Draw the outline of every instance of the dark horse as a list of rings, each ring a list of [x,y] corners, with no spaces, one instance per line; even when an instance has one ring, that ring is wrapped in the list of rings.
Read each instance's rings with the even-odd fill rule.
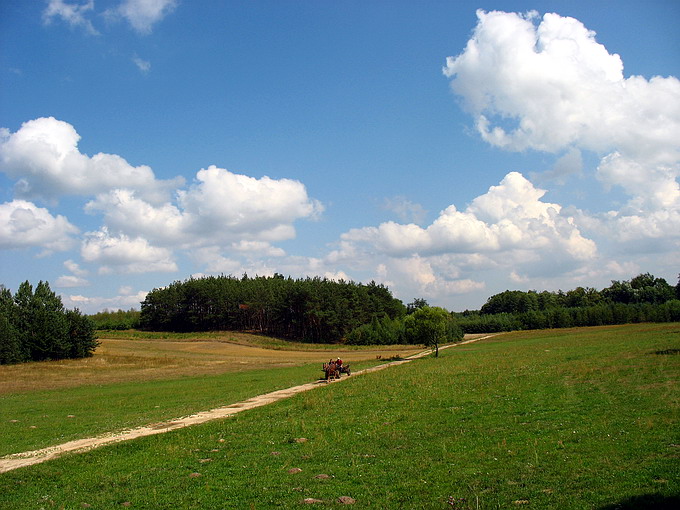
[[[335,362],[323,363],[323,369],[325,376],[325,380],[340,379],[340,372]]]

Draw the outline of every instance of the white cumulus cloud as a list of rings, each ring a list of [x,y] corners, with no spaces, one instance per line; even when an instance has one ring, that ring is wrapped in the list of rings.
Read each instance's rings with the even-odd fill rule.
[[[462,211],[451,204],[427,227],[391,222],[350,230],[342,235],[337,248],[323,260],[328,265],[345,266],[389,285],[401,299],[422,297],[440,302],[450,302],[460,295],[480,295],[487,290],[487,277],[506,280],[513,279],[549,279],[569,277],[598,260],[598,250],[594,241],[583,235],[575,218],[561,206],[544,200],[545,190],[537,188],[520,173],[510,172],[498,185],[489,187],[488,192],[476,198]]]
[[[80,277],[85,277],[88,273],[88,271],[80,268],[79,264],[70,259],[64,262],[64,266],[73,274]]]
[[[295,234],[291,223],[298,218],[314,217],[322,212],[323,208],[319,202],[309,199],[303,184],[297,181],[286,179],[275,180],[266,176],[259,179],[240,174],[236,174],[215,166],[197,172],[195,183],[186,191],[180,191],[178,201],[187,216],[192,230],[219,237],[223,231],[230,236],[237,234],[250,238],[271,241],[290,239]]]
[[[36,206],[34,203],[23,200],[15,200],[0,204],[0,249],[10,249],[34,247],[40,247],[47,251],[63,251],[71,248],[74,242],[72,236],[78,233],[78,228],[73,225],[62,215],[53,216],[47,209]]]
[[[81,256],[85,261],[100,264],[100,274],[117,273],[173,272],[178,270],[170,249],[152,246],[146,239],[139,237],[132,238],[123,234],[115,236],[110,234],[105,227],[98,231],[87,233],[81,247]]]
[[[78,150],[79,136],[73,125],[50,117],[27,121],[14,134],[6,129],[0,130],[0,170],[16,181],[15,193],[22,198],[33,197],[53,202],[64,196],[90,197],[83,208],[86,212],[104,217],[100,232],[87,234],[83,242],[82,255],[86,261],[102,264],[102,272],[171,271],[177,269],[170,250],[217,246],[226,257],[284,257],[286,252],[272,243],[295,238],[294,222],[300,219],[315,219],[323,212],[322,204],[308,196],[306,188],[301,182],[289,179],[255,178],[214,166],[198,171],[190,186],[182,188],[185,179],[158,180],[149,166],[131,166],[122,156],[100,153],[90,157]],[[49,249],[61,249],[76,230],[62,217],[52,218],[47,211],[23,199],[14,203],[22,205],[6,215],[6,246],[40,245]],[[75,273],[63,280],[64,285],[73,285],[79,275]],[[224,260],[219,267],[234,266]]]
[[[561,206],[541,200],[546,191],[536,188],[519,173],[513,172],[506,176],[498,186],[492,186],[487,193],[475,199],[465,211],[458,211],[453,204],[445,209],[433,223],[425,228],[412,224],[384,223],[378,226],[352,230],[342,235],[342,239],[352,245],[343,247],[355,255],[355,245],[370,245],[371,249],[391,256],[432,255],[448,253],[506,253],[515,250],[527,250],[562,253],[562,257],[577,260],[585,260],[595,257],[596,247],[593,241],[583,237],[571,216],[563,215]]]
[[[115,189],[106,193],[99,194],[95,199],[88,202],[85,206],[85,211],[94,214],[103,211],[105,224],[111,230],[133,236],[141,236],[162,244],[181,244],[187,241],[186,226],[187,220],[179,209],[174,205],[168,202],[162,204],[154,205],[143,199],[138,197],[135,191],[128,189]]]
[[[461,54],[447,59],[444,74],[450,78],[452,90],[459,95],[473,116],[481,137],[492,145],[515,151],[530,149],[566,155],[551,173],[544,175],[544,180],[559,179],[568,174],[578,172],[581,161],[577,151],[592,151],[602,159],[595,175],[607,187],[619,186],[631,197],[626,207],[600,218],[611,239],[659,237],[679,237],[680,225],[677,220],[680,209],[680,81],[675,77],[624,77],[622,59],[596,41],[595,33],[575,19],[548,13],[540,19],[535,11],[524,15],[501,12],[480,12],[474,34]]]
[[[446,301],[455,295],[460,295],[483,290],[486,283],[469,278],[461,278],[459,269],[455,267],[455,257],[445,256],[425,257],[418,255],[408,257],[395,257],[381,258],[382,262],[376,266],[376,275],[379,280],[384,282],[405,300],[409,300],[415,297],[420,297],[441,302]]]
[[[59,288],[68,288],[88,286],[90,282],[85,277],[88,273],[88,271],[80,268],[79,264],[70,259],[64,262],[64,267],[73,274],[67,275],[63,275],[58,278],[55,283],[55,286]]]
[[[145,298],[148,293],[147,291],[139,291],[135,293],[128,290],[116,296],[109,297],[74,295],[62,295],[62,300],[66,308],[77,308],[85,313],[91,314],[99,312],[105,309],[114,310],[122,309],[125,310],[132,308],[139,310],[140,304]]]
[[[157,180],[151,168],[144,165],[134,167],[119,155],[100,153],[90,157],[78,151],[79,135],[71,124],[49,117],[27,121],[14,134],[5,129],[0,129],[0,170],[16,181],[15,191],[21,198],[34,198],[55,199],[67,195],[92,195],[119,187],[137,190],[148,200],[155,202],[162,200],[171,188],[181,185],[184,181],[180,178],[168,181]]]
[[[197,172],[195,181],[188,189],[178,190],[176,203],[167,202],[155,205],[138,196],[138,192],[127,189],[117,189],[101,194],[87,203],[85,209],[91,213],[102,212],[107,227],[113,231],[143,237],[161,245],[180,245],[184,247],[209,246],[217,243],[236,252],[260,252],[272,256],[283,255],[283,250],[272,247],[269,243],[290,239],[295,236],[294,221],[304,218],[315,218],[324,208],[318,201],[309,198],[305,186],[300,182],[288,179],[273,179],[266,176],[258,179],[212,166]]]

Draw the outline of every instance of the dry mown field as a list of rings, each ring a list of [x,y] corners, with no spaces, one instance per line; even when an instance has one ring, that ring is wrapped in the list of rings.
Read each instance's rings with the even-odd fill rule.
[[[84,359],[0,366],[0,394],[72,387],[84,385],[174,378],[183,376],[210,375],[271,367],[285,367],[317,362],[322,363],[332,357],[339,357],[348,362],[354,362],[411,355],[422,349],[418,346],[386,346],[362,349],[340,346],[336,348],[301,344],[290,344],[250,335],[228,333],[179,338],[134,338],[132,333],[127,335],[116,332],[109,335],[103,333],[99,340],[101,344],[93,357]]]

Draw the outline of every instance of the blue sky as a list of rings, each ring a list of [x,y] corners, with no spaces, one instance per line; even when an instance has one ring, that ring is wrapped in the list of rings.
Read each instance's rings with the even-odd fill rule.
[[[580,285],[598,287],[648,271],[675,284],[680,268],[680,76],[680,3],[673,1],[426,1],[316,1],[56,0],[27,2],[3,0],[0,9],[0,282],[14,291],[21,281],[47,280],[69,306],[86,311],[138,307],[146,292],[174,281],[207,274],[319,276],[385,283],[405,303],[418,296],[451,310],[478,309],[490,295],[508,289],[570,289]]]

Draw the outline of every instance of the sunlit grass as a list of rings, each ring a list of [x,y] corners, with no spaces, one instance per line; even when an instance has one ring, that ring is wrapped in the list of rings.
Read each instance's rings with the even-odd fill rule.
[[[224,373],[297,366],[310,363],[321,363],[333,356],[342,356],[345,360],[354,362],[373,359],[379,356],[388,358],[398,354],[403,356],[420,351],[419,346],[387,346],[352,348],[345,346],[327,346],[323,349],[309,349],[307,344],[291,343],[259,336],[240,333],[200,333],[190,334],[142,332],[132,330],[105,332],[101,334],[101,344],[91,358],[0,366],[0,395],[82,386],[169,379],[199,375],[216,375]]]
[[[366,346],[339,344],[313,343],[289,340],[263,335],[229,331],[194,332],[188,333],[166,332],[154,332],[138,330],[103,330],[96,332],[100,338],[111,339],[142,340],[189,341],[201,341],[205,340],[219,342],[232,343],[278,350],[313,351],[370,351],[375,350],[376,346]],[[379,346],[384,350],[404,350],[404,345]]]
[[[80,454],[0,475],[0,508],[80,508],[84,502],[95,508],[115,508],[128,501],[133,508],[290,508],[301,504],[304,498],[316,498],[328,507],[341,507],[336,498],[350,495],[358,508],[525,508],[594,509],[639,508],[653,503],[671,506],[680,492],[678,379],[680,356],[671,354],[680,347],[680,324],[666,324],[516,333],[442,351],[439,359],[428,358],[328,386],[224,420]]]

